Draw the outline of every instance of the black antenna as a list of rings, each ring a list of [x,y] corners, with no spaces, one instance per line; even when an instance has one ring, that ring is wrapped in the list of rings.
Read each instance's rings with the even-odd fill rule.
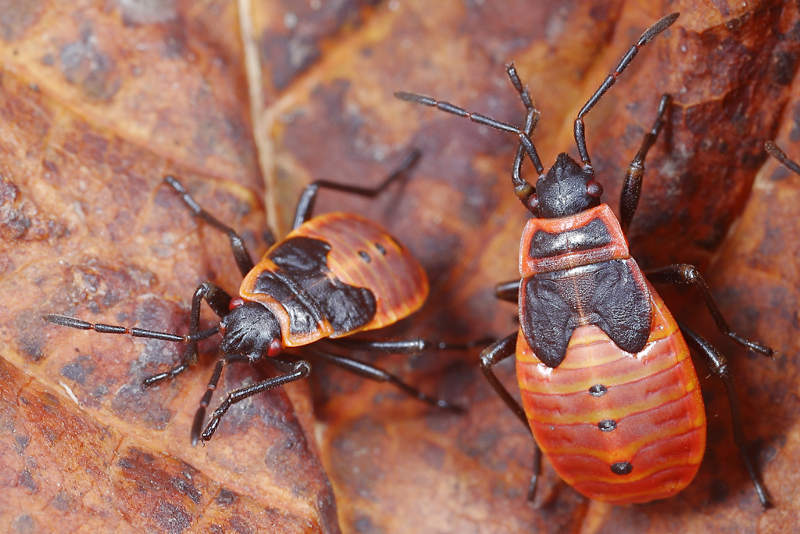
[[[47,321],[62,326],[85,330],[93,330],[100,333],[120,334],[129,335],[133,337],[157,339],[166,341],[179,342],[189,342],[205,339],[219,332],[219,326],[190,335],[183,335],[139,328],[105,324],[99,323],[92,323],[68,316],[53,314],[49,314],[41,317]]]

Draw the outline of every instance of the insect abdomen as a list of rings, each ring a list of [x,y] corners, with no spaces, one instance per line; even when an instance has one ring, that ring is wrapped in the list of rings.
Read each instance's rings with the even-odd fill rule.
[[[413,256],[378,224],[356,215],[344,213],[329,213],[312,218],[294,230],[268,250],[261,260],[244,279],[240,288],[240,296],[246,300],[260,302],[270,309],[281,325],[282,341],[285,346],[300,346],[328,337],[340,337],[360,331],[381,328],[408,316],[422,305],[428,293],[428,281],[422,266]]]
[[[653,321],[650,336],[643,350],[634,355],[622,351],[597,326],[579,326],[571,337],[564,360],[557,368],[549,368],[538,360],[520,332],[517,347],[517,372],[524,408],[537,442],[560,476],[584,495],[594,499],[617,503],[643,502],[667,497],[680,491],[692,480],[702,459],[705,446],[705,413],[696,375],[686,345],[674,320],[655,291],[649,286],[653,311]]]
[[[370,322],[358,330],[370,330],[384,327],[406,317],[421,307],[427,297],[429,288],[426,273],[417,259],[380,225],[363,217],[347,213],[330,213],[313,218],[294,232],[302,230],[304,235],[326,239],[332,247],[328,262],[331,272],[345,283],[367,288],[374,293],[377,303],[376,313]]]

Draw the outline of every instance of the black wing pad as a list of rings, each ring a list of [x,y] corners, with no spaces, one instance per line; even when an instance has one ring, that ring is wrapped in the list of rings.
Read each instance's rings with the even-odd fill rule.
[[[607,261],[555,272],[535,274],[524,281],[520,298],[520,323],[526,339],[538,358],[549,367],[555,368],[563,361],[570,338],[576,326],[592,324],[602,329],[620,349],[630,353],[641,352],[649,337],[652,315],[649,292],[636,263],[629,259]]]
[[[333,276],[327,264],[327,255],[331,248],[327,242],[307,237],[292,237],[279,244],[267,256],[279,268],[274,271],[264,271],[257,278],[253,291],[271,296],[280,302],[289,315],[292,335],[301,335],[310,333],[318,329],[323,320],[327,320],[334,329],[334,335],[341,335],[354,330],[370,322],[376,313],[376,298],[370,290],[346,284]]]

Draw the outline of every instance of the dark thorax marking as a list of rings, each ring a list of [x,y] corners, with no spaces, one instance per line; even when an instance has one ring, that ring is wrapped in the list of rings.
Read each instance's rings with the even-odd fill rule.
[[[582,325],[597,325],[621,349],[630,353],[637,353],[644,347],[649,336],[651,321],[651,307],[648,292],[637,284],[630,266],[623,260],[612,260],[564,270],[537,274],[523,280],[524,296],[520,298],[521,326],[526,339],[538,358],[549,367],[557,367],[565,357],[567,346],[575,328]]]
[[[558,256],[568,252],[574,252],[595,249],[610,244],[612,240],[607,227],[601,219],[596,218],[582,227],[572,230],[556,233],[552,233],[542,230],[538,230],[534,233],[529,253],[530,258],[538,258]]]
[[[334,277],[327,264],[327,257],[331,247],[326,241],[306,237],[293,237],[279,244],[267,257],[279,268],[274,271],[263,271],[257,278],[253,291],[271,296],[280,302],[290,316],[291,333],[297,335],[308,334],[318,329],[321,322],[327,318],[334,330],[334,335],[340,335],[356,329],[366,324],[374,317],[376,310],[376,298],[370,290],[349,285]]]

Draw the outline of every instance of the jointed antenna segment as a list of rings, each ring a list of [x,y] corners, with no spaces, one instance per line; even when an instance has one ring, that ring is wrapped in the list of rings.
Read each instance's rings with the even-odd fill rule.
[[[615,69],[607,77],[596,91],[591,96],[580,110],[574,124],[574,135],[581,160],[585,168],[591,169],[591,163],[586,146],[583,116],[588,113],[615,82],[617,77],[623,72],[642,47],[675,22],[679,15],[678,13],[673,13],[664,17],[645,30],[639,39],[624,55]]]
[[[538,172],[543,172],[543,167],[538,154],[532,142],[525,132],[517,127],[501,121],[496,120],[484,115],[468,111],[445,101],[440,101],[428,96],[412,93],[399,91],[394,93],[395,97],[404,100],[436,108],[442,111],[453,114],[496,129],[516,134],[519,138],[522,145],[537,169],[542,169]]]
[[[218,327],[198,332],[188,335],[182,335],[133,327],[129,327],[99,323],[92,323],[75,318],[56,314],[49,314],[42,317],[47,321],[62,326],[85,330],[93,330],[100,333],[122,334],[134,337],[157,339],[166,341],[181,342],[192,342],[208,338],[220,331]]]

